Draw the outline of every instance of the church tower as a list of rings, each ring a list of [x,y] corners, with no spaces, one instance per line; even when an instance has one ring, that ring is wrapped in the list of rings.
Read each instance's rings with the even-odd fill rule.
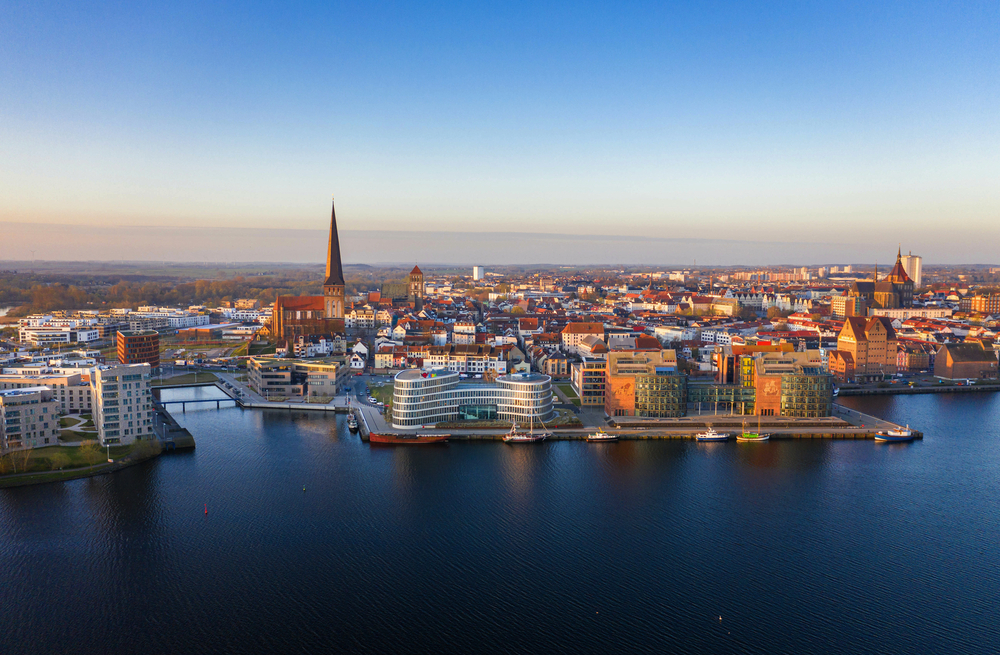
[[[409,279],[408,300],[414,303],[416,310],[422,309],[422,303],[424,292],[424,277],[422,272],[416,264],[409,274]]]
[[[331,224],[329,236],[327,265],[326,266],[326,278],[323,284],[324,308],[324,319],[343,319],[345,304],[345,283],[342,268],[341,258],[334,204],[331,211]]]

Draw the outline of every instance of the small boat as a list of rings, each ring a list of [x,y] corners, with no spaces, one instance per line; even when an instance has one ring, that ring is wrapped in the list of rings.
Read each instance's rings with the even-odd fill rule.
[[[875,440],[885,442],[908,442],[913,441],[915,436],[913,431],[907,425],[906,428],[901,428],[879,431],[875,432]]]
[[[839,391],[840,391],[839,387],[834,387],[832,393],[833,397],[838,397],[839,395]]]
[[[737,435],[737,442],[761,442],[769,440],[769,434],[752,433],[743,432]]]
[[[696,434],[696,440],[700,442],[724,442],[730,439],[730,433],[720,433],[715,431],[713,427],[709,427],[707,431]]]
[[[528,443],[544,441],[548,435],[547,433],[534,434],[532,430],[526,433],[517,431],[518,427],[515,423],[509,433],[503,436],[503,441],[506,443]]]
[[[598,431],[587,436],[587,442],[609,442],[618,441],[619,437],[620,436],[607,433],[602,429],[599,429]]]
[[[450,435],[390,435],[371,432],[369,435],[369,442],[373,444],[398,445],[417,445],[443,443],[447,442]]]
[[[350,432],[357,432],[359,428],[357,419],[353,414],[349,415],[347,424]]]
[[[745,422],[741,433],[737,435],[737,442],[759,442],[768,441],[770,435],[760,433],[760,415],[758,415],[758,432],[747,432]]]

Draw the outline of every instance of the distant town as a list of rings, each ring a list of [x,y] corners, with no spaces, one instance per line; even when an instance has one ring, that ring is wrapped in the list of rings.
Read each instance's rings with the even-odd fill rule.
[[[808,267],[577,268],[473,267],[465,271],[417,265],[400,269],[343,266],[335,211],[332,215],[325,273],[319,281],[313,269],[225,272],[211,279],[172,280],[162,271],[155,280],[95,271],[73,285],[59,281],[59,271],[7,270],[0,273],[0,304],[5,303],[0,359],[0,473],[25,472],[30,451],[65,446],[116,449],[162,439],[170,418],[154,392],[157,387],[215,383],[243,406],[364,407],[366,430],[401,431],[468,425],[494,427],[531,423],[583,428],[704,415],[818,420],[834,416],[836,394],[916,392],[995,384],[1000,353],[1000,267],[924,268],[921,257],[897,246],[881,268],[843,264]],[[48,467],[64,469],[67,457],[55,457]],[[365,391],[353,383],[363,376]]]

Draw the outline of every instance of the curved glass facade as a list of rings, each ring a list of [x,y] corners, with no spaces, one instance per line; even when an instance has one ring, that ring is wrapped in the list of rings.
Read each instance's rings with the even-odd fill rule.
[[[499,377],[493,384],[459,384],[459,374],[442,369],[411,369],[398,373],[394,380],[392,423],[395,428],[411,428],[446,421],[457,421],[470,416],[469,407],[475,407],[475,415],[493,416],[494,409],[496,418],[521,424],[536,420],[547,421],[553,416],[553,397],[550,377],[542,374],[515,374]]]

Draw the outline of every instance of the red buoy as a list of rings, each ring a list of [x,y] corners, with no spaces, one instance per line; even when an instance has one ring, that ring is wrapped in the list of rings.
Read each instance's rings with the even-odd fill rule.
[[[207,516],[208,513],[207,508],[207,504],[206,502],[204,512]]]

